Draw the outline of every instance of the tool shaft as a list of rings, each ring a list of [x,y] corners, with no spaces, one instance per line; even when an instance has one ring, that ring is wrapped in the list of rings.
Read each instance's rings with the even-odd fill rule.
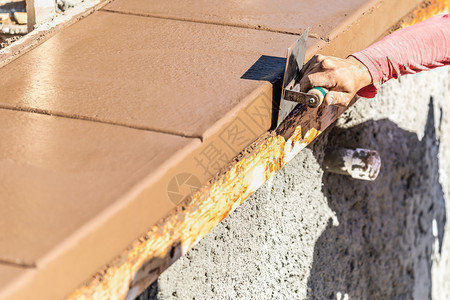
[[[300,92],[293,89],[286,89],[284,92],[285,99],[289,101],[300,103],[306,105],[310,107],[317,107],[321,105],[325,96],[328,91],[324,88],[320,87],[314,87],[314,88],[310,90],[306,93]]]

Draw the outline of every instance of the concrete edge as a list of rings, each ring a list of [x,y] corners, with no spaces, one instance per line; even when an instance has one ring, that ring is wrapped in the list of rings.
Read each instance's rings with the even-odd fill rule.
[[[153,226],[151,230],[137,239],[116,258],[70,295],[69,299],[88,299],[123,298],[132,299],[140,293],[180,256],[184,254],[190,249],[259,187],[313,140],[346,110],[333,107],[327,107],[308,111],[298,108],[283,123],[277,132],[266,133],[235,157],[232,164],[225,168],[213,179],[192,196],[181,203],[166,217]],[[356,51],[372,43],[401,24],[406,20],[411,25],[437,13],[448,11],[450,1],[438,2],[434,0],[420,3],[418,8],[411,12],[418,5],[414,2],[409,9],[405,8],[401,15],[391,20],[389,26],[380,29],[380,35],[370,34],[372,40],[368,41],[364,39],[352,47]],[[374,9],[370,14],[365,14],[355,21],[356,27],[351,31],[360,35],[365,34],[366,25],[382,14],[384,9],[391,9],[391,6],[382,6],[378,12]],[[334,55],[337,50],[341,53],[351,53],[338,36],[333,40],[320,46],[317,52]]]

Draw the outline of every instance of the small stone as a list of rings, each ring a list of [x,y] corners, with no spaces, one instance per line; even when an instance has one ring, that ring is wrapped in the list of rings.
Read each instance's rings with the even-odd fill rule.
[[[78,5],[82,3],[84,1],[82,0],[58,0],[56,1],[58,9],[61,11],[65,11]]]

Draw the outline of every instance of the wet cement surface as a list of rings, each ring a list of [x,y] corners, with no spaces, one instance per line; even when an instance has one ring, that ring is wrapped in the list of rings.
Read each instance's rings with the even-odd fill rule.
[[[1,265],[0,266],[0,286],[6,286],[17,280],[18,277],[24,273],[24,269],[20,267],[3,264]]]
[[[0,110],[2,125],[0,129],[2,167],[0,173],[2,185],[2,210],[3,216],[0,220],[0,260],[14,262],[25,262],[32,265],[60,245],[84,224],[115,203],[145,176],[155,172],[163,160],[167,160],[179,150],[188,145],[193,140],[107,125],[16,111]],[[159,141],[159,149],[155,149],[155,140]],[[167,209],[172,206],[170,202],[166,204]],[[154,205],[163,205],[158,202]]]
[[[101,259],[111,259],[133,239],[148,226],[146,222],[155,222],[175,205],[169,201],[165,202],[156,197],[139,203],[139,197],[130,197],[129,193],[142,183],[152,186],[146,176],[158,178],[162,161],[166,162],[179,151],[198,141],[179,137],[115,126],[32,113],[1,109],[0,114],[2,125],[0,129],[0,159],[1,163],[0,178],[2,193],[0,227],[0,263],[1,299],[6,289],[13,286],[5,284],[17,278],[15,284],[24,284],[26,277],[19,279],[15,276],[26,273],[39,276],[36,285],[41,281],[58,282],[54,288],[45,290],[34,298],[44,297],[44,291],[51,298],[68,290],[67,286],[84,280],[86,270],[93,274],[102,264]],[[138,201],[133,204],[140,207],[130,214],[136,219],[123,227],[123,221],[131,218],[127,208],[116,214],[117,208],[128,202],[130,198]],[[3,266],[19,268],[19,272],[11,272],[9,276],[5,276]],[[110,218],[116,219],[115,225],[110,223],[99,229],[98,223]]]
[[[367,1],[361,0],[316,1],[310,0],[298,1],[294,0],[272,1],[218,1],[220,0],[189,2],[180,0],[174,1],[165,1],[161,0],[144,2],[137,0],[116,0],[104,8],[108,10],[145,15],[209,23],[229,25],[296,34],[301,34],[306,27],[311,27],[310,34],[317,37],[326,38],[330,32],[353,14],[359,18],[358,10],[367,5]]]
[[[448,299],[450,288],[450,229],[448,224],[450,192],[450,71],[448,67],[416,75],[408,76],[386,83],[374,100],[362,99],[309,148],[304,150],[217,227],[185,256],[181,258],[160,277],[139,299],[348,299],[442,299]],[[372,148],[378,151],[383,162],[379,178],[373,182],[358,181],[340,175],[323,173],[321,165],[325,148],[335,146]]]
[[[240,77],[263,55],[284,58],[286,49],[296,40],[296,36],[238,28],[126,15],[108,12],[98,12],[68,28],[35,49],[2,68],[11,75],[0,82],[0,89],[4,90],[0,102],[1,106],[38,110],[69,117],[80,118],[179,135],[201,137],[219,120],[223,123],[235,117],[237,105],[246,105],[248,96],[262,84],[262,80],[249,80]],[[280,63],[277,75],[282,74],[284,65]],[[125,40],[127,45],[116,41]]]

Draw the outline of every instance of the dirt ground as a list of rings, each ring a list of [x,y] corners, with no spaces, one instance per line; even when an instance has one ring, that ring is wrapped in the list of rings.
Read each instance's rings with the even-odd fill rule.
[[[409,75],[385,84],[375,99],[361,99],[315,142],[280,171],[185,256],[181,258],[160,277],[139,299],[379,299],[450,299],[450,230],[447,220],[450,210],[450,67],[445,67],[415,75]],[[335,146],[376,149],[381,154],[382,168],[379,176],[375,182],[359,181],[340,175],[324,173],[321,166],[326,148]]]
[[[0,0],[0,14],[8,13],[10,16],[10,20],[5,21],[0,18],[0,49],[4,48],[8,46],[14,42],[20,39],[24,34],[11,34],[10,30],[18,30],[19,32],[26,31],[26,25],[18,25],[16,20],[14,18],[14,12],[26,12],[26,0]],[[60,14],[73,8],[79,5],[85,1],[83,0],[56,0],[55,4],[56,8],[56,13]]]

